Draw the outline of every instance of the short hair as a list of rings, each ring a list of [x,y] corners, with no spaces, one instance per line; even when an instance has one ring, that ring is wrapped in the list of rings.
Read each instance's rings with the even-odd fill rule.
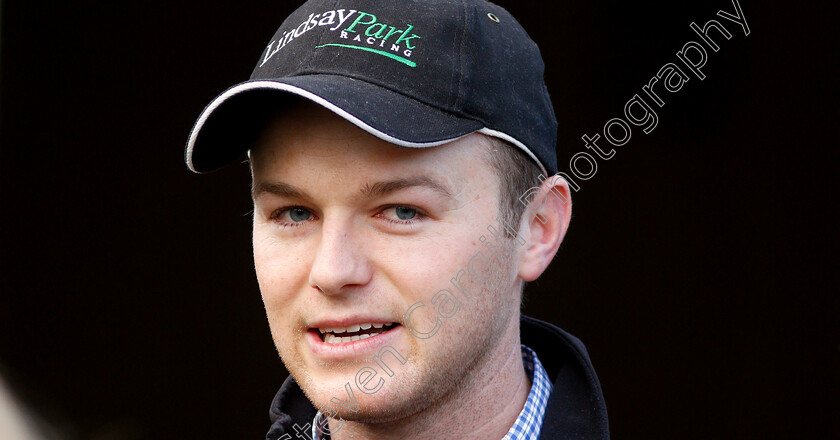
[[[504,140],[496,137],[486,136],[490,144],[489,164],[497,173],[499,180],[499,212],[506,224],[518,229],[521,220],[530,198],[522,200],[519,199],[531,189],[540,185],[541,169],[537,163],[519,148]],[[512,234],[505,228],[505,235],[509,238],[514,238],[516,233]]]

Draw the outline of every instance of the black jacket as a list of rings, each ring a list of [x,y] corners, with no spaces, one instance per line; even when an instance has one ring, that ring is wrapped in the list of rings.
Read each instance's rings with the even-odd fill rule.
[[[540,440],[609,440],[609,431],[607,413],[599,382],[584,345],[576,338],[557,327],[545,322],[525,316],[521,317],[521,342],[536,352],[554,386],[546,408]],[[298,438],[293,428],[294,423],[303,426],[308,424],[310,428],[316,411],[290,376],[283,384],[273,400],[270,411],[272,425],[267,435],[267,440],[278,440],[287,432],[293,440]]]

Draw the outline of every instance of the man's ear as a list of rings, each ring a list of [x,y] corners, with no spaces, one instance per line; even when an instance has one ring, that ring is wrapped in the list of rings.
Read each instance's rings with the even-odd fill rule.
[[[520,254],[518,276],[527,282],[537,279],[546,269],[557,252],[569,226],[572,208],[571,195],[568,184],[565,180],[557,174],[543,181],[539,187],[534,187],[521,197],[519,201],[526,205],[520,225],[520,231],[526,239],[526,243]]]

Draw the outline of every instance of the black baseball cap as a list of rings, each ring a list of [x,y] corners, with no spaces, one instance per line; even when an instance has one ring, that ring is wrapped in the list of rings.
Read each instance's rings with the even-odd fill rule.
[[[296,95],[321,105],[376,137],[399,146],[416,148],[435,147],[476,131],[505,140],[521,149],[539,164],[546,176],[557,172],[556,149],[557,123],[543,78],[544,64],[538,48],[518,22],[503,8],[482,0],[309,0],[285,20],[264,49],[249,80],[227,89],[205,108],[192,129],[185,152],[186,165],[194,172],[209,172],[226,165],[253,147],[259,132],[275,108]]]

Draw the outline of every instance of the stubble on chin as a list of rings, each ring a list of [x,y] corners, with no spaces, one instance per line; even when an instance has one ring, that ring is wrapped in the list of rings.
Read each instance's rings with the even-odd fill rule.
[[[433,419],[436,414],[447,411],[455,411],[469,400],[469,394],[482,384],[476,382],[487,375],[485,369],[494,368],[494,356],[503,350],[498,350],[512,318],[509,307],[483,308],[473,311],[475,315],[458,323],[452,319],[443,322],[443,327],[439,333],[427,340],[418,339],[411,337],[413,349],[406,356],[406,365],[393,364],[394,377],[383,376],[386,382],[382,390],[373,395],[363,396],[355,387],[353,377],[348,376],[346,382],[351,384],[360,403],[359,410],[355,412],[334,403],[322,392],[311,392],[319,385],[305,381],[301,386],[309,399],[318,407],[328,406],[337,410],[337,416],[346,421],[368,424],[387,424],[414,419],[422,424],[423,417]],[[440,344],[433,357],[428,358],[415,355],[422,352],[421,344]],[[342,389],[336,391],[335,397],[346,400],[348,394]],[[495,295],[493,292],[483,290],[476,295]],[[452,336],[457,336],[460,343],[454,345]],[[476,304],[469,302],[464,304],[465,309]],[[302,380],[311,379],[304,374]],[[460,313],[467,312],[463,308]]]

